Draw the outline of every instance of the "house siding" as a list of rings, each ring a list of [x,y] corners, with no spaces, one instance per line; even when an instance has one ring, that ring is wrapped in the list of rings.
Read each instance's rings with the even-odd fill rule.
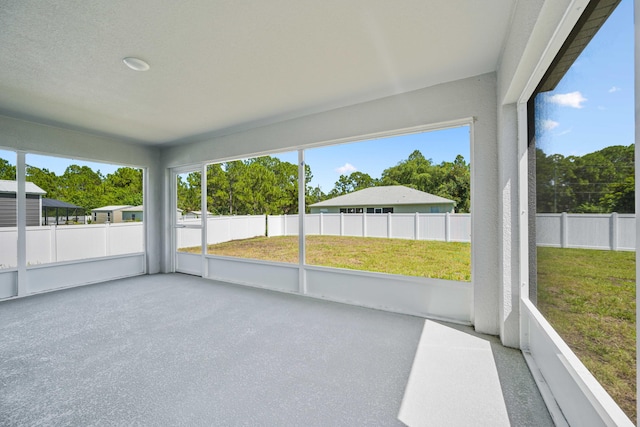
[[[95,223],[106,223],[108,219],[108,213],[112,214],[111,215],[109,221],[111,223],[118,223],[123,221],[122,216],[122,211],[102,211],[100,212],[92,212],[92,221]]]
[[[413,205],[354,205],[334,207],[310,207],[310,213],[340,213],[340,208],[362,208],[365,213],[367,208],[382,208],[393,207],[393,213],[439,213],[454,212],[453,205],[444,203],[443,204]],[[437,208],[437,212],[433,212],[431,208]]]
[[[0,227],[16,227],[17,225],[16,213],[17,209],[16,198],[16,194],[4,193],[0,193]],[[26,226],[39,226],[41,217],[40,212],[40,197],[37,195],[27,194],[26,207]]]
[[[143,219],[143,212],[141,211],[126,211],[122,212],[122,220],[125,221],[142,221]]]

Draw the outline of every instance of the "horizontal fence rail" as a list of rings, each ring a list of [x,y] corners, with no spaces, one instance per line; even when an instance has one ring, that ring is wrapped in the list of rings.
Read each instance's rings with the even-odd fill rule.
[[[139,253],[144,251],[144,232],[143,223],[136,223],[96,224],[88,225],[42,226],[26,227],[26,259],[27,265],[35,265],[133,253]],[[0,268],[13,268],[17,266],[17,227],[1,227],[0,232]]]
[[[235,240],[247,239],[266,235],[266,215],[247,215],[245,216],[219,216],[207,218],[207,245],[215,244]],[[197,228],[178,228],[176,231],[176,248],[183,248],[196,247],[201,245],[201,230]],[[194,224],[200,224],[201,219],[184,219],[178,223],[183,225]]]
[[[471,215],[466,214],[341,214],[320,213],[305,215],[305,228],[308,235],[371,237],[460,242],[470,242],[471,228]],[[27,227],[27,264],[32,265],[141,252],[144,251],[144,232],[143,223],[118,223],[82,225]],[[536,219],[537,245],[551,247],[635,251],[635,214],[563,214],[537,214]],[[207,245],[262,236],[298,236],[299,215],[249,215],[210,217],[207,221]],[[0,227],[0,268],[12,268],[17,266],[17,227]],[[201,230],[194,228],[178,228],[176,232],[177,248],[201,246]],[[184,224],[200,221],[195,219],[180,221]]]
[[[561,213],[557,214],[536,214],[536,231],[537,245],[542,246],[566,248],[576,248],[610,250],[635,251],[636,247],[635,234],[636,236],[635,214],[620,214],[616,213],[606,214],[574,214]]]
[[[470,242],[471,234],[471,214],[423,214],[419,213],[411,214],[365,214],[319,213],[319,214],[305,214],[305,230],[308,235],[367,237],[390,238],[420,240],[435,240],[457,242]],[[276,216],[268,215],[267,220],[268,236],[293,236],[298,235],[299,215],[282,215]]]

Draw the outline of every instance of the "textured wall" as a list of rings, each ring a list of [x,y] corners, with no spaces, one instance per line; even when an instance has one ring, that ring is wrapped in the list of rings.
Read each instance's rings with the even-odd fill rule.
[[[498,315],[499,287],[498,260],[498,190],[497,174],[498,168],[496,116],[496,76],[492,73],[329,111],[191,144],[165,148],[162,154],[164,166],[174,167],[211,161],[242,158],[257,155],[372,137],[409,129],[469,124],[471,133],[472,195],[472,210],[474,214],[472,234],[472,241],[483,243],[473,247],[473,270],[475,326],[478,331],[493,334],[499,334]],[[165,244],[164,260],[168,266],[172,255],[170,248]],[[169,218],[170,207],[167,203],[164,211]],[[496,248],[496,250],[485,250],[481,248]]]

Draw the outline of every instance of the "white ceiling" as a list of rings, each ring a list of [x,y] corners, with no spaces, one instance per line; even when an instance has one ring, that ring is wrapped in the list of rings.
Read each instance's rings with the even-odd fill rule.
[[[79,1],[3,0],[0,6],[0,114],[152,144],[177,143],[362,102],[496,70],[515,0],[202,0],[180,1],[138,0]],[[148,72],[131,72],[121,61],[128,55],[144,59],[152,66]]]

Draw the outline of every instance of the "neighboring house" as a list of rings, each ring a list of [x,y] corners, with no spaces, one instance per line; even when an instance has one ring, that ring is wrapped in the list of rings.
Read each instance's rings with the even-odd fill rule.
[[[368,188],[313,204],[309,206],[311,213],[377,213],[381,214],[390,213],[454,213],[455,201],[403,186],[381,186]]]
[[[106,206],[98,208],[92,210],[92,219],[93,223],[118,223],[123,221],[123,210],[129,208],[133,207],[129,205],[115,205],[113,206]]]
[[[186,219],[196,219],[201,217],[202,216],[202,212],[200,211],[190,211],[183,217]],[[213,215],[212,213],[207,211],[207,216],[211,216]]]
[[[131,207],[122,209],[122,221],[131,221],[138,222],[143,220],[143,205]]]
[[[10,180],[0,180],[0,227],[17,227],[16,215],[17,207],[16,199],[17,189],[17,182]],[[25,182],[26,202],[26,226],[41,226],[42,196],[47,192],[31,182]]]

